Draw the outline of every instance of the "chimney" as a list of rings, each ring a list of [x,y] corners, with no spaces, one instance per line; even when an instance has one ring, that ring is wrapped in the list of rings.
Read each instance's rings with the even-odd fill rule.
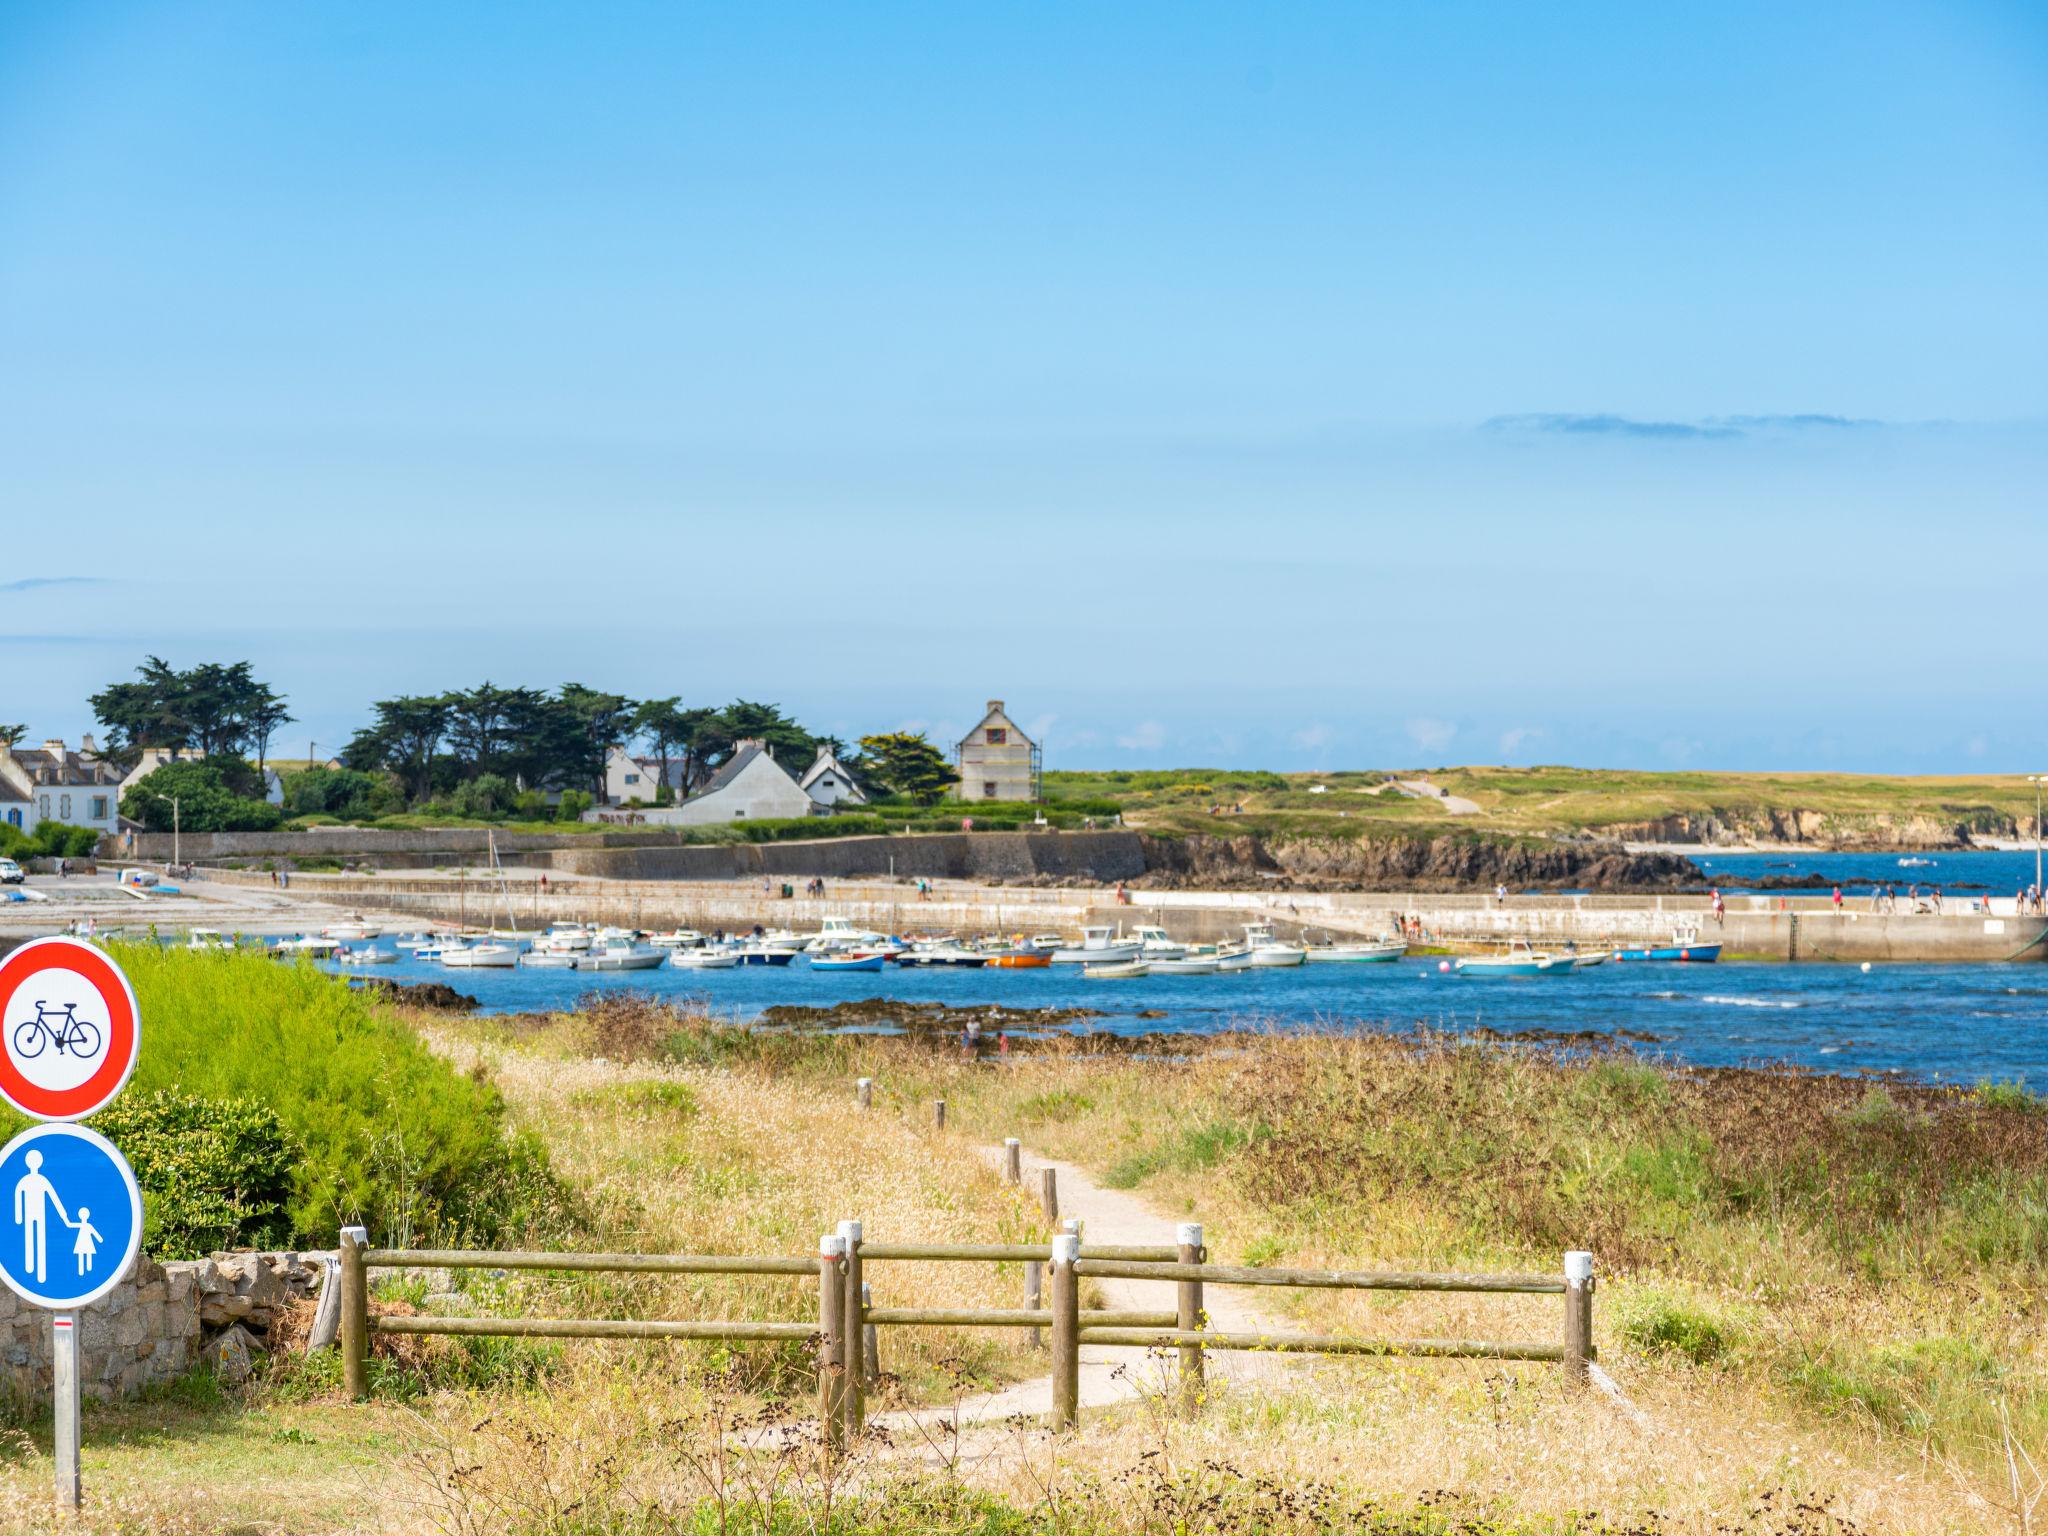
[[[97,756],[97,751],[95,741],[92,733],[84,733],[81,739],[81,754],[88,756]]]
[[[64,744],[60,738],[52,738],[44,740],[42,751],[61,757],[65,754],[66,750]]]
[[[1003,712],[1003,701],[999,699],[993,699],[988,701],[987,711],[992,714]]]

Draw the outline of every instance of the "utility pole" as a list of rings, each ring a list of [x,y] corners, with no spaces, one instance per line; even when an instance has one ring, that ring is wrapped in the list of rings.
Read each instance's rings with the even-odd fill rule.
[[[174,821],[174,840],[173,865],[181,863],[181,834],[179,800],[175,795],[173,799]]]
[[[2048,775],[2029,775],[2029,781],[2035,785],[2037,796],[2037,808],[2035,825],[2036,859],[2037,866],[2035,887],[2038,895],[2043,887],[2042,872],[2042,793],[2044,783],[2048,783]]]

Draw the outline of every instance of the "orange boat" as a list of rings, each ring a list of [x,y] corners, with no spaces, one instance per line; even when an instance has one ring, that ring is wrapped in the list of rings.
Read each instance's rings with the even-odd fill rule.
[[[1021,950],[991,955],[987,961],[987,968],[1016,969],[1050,967],[1050,953],[1034,950]]]

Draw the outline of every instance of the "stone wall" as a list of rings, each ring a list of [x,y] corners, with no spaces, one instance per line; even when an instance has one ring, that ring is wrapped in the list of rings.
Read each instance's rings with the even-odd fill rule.
[[[897,877],[1005,881],[1082,879],[1107,883],[1137,879],[1145,870],[1144,846],[1138,834],[1125,831],[1093,832],[981,832],[858,837],[758,844],[620,848],[558,848],[545,855],[546,866],[566,873],[643,880],[703,880],[825,877],[833,880],[895,873]]]
[[[145,1258],[100,1302],[78,1311],[82,1393],[95,1398],[123,1398],[186,1373],[204,1360],[230,1381],[247,1376],[254,1353],[268,1346],[283,1313],[322,1284],[327,1269],[296,1254],[242,1253],[160,1265]],[[52,1388],[52,1314],[0,1288],[0,1380],[11,1397],[33,1403],[46,1401]]]

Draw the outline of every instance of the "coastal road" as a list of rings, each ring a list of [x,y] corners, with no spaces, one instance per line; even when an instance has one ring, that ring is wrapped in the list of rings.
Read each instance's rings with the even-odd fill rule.
[[[1477,803],[1462,797],[1447,795],[1437,786],[1426,780],[1394,780],[1397,789],[1410,797],[1434,801],[1453,817],[1480,814],[1482,809]]]

